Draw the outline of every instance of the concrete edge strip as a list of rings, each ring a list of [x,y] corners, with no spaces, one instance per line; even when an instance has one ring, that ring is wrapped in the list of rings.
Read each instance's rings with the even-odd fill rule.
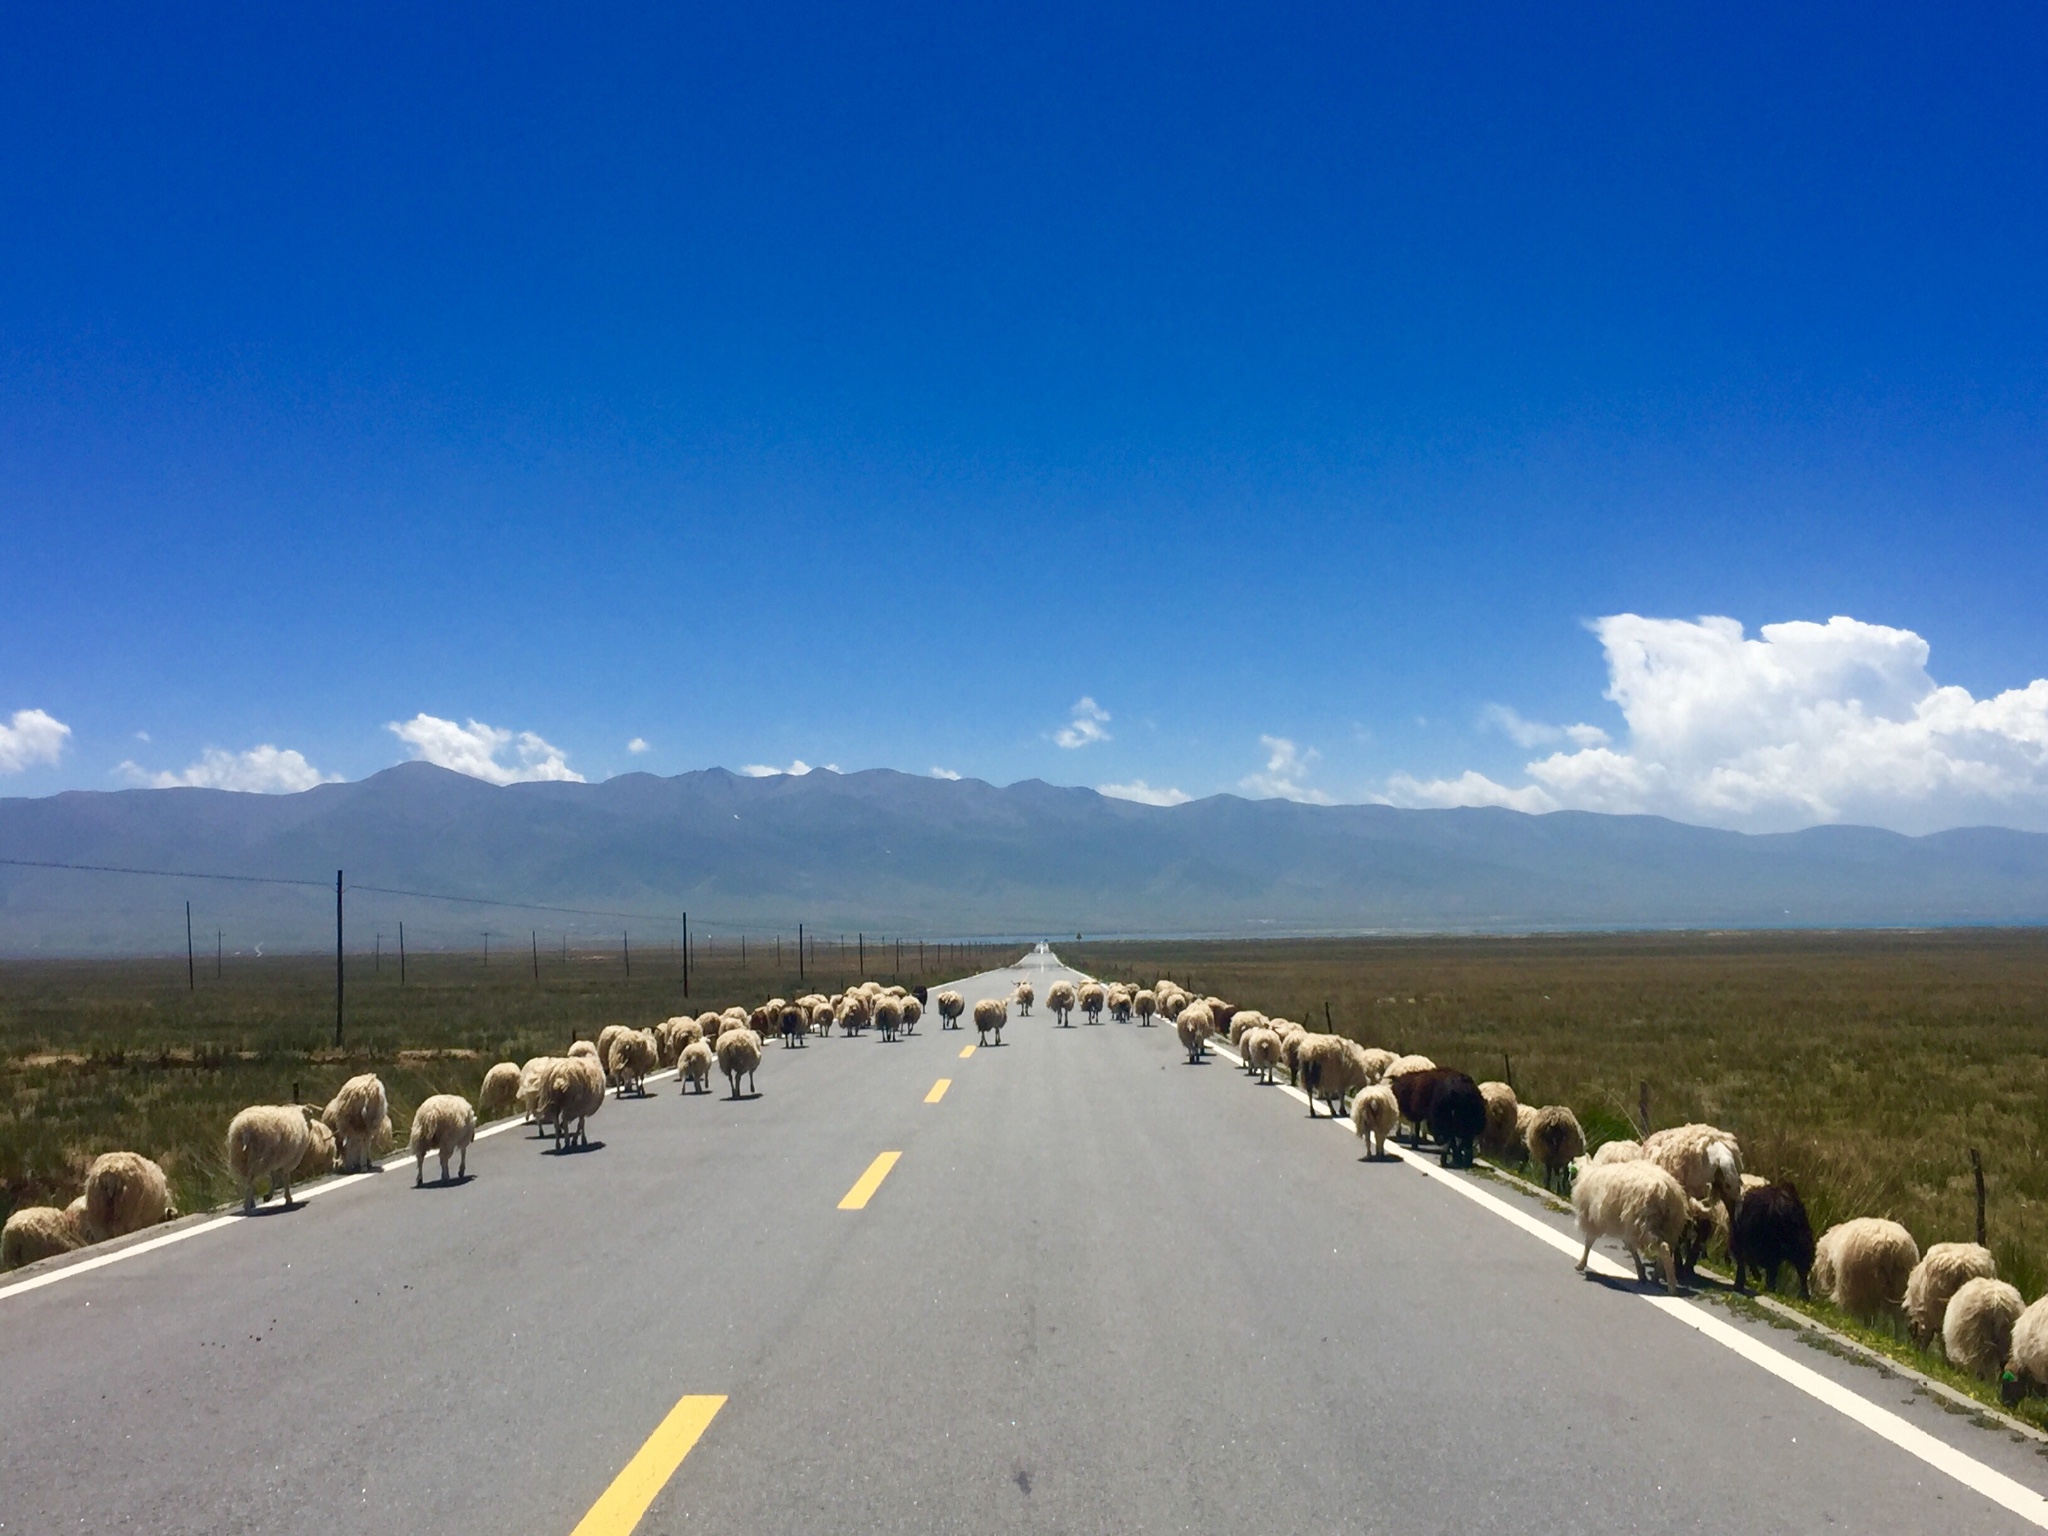
[[[2035,1526],[2048,1531],[2048,1498],[1932,1435],[1691,1302],[1664,1294],[1636,1293],[1636,1298],[1734,1353]],[[1398,1157],[1488,1211],[1562,1252],[1575,1255],[1582,1244],[1466,1179],[1436,1167],[1416,1152],[1389,1142]],[[1596,1252],[1590,1266],[1604,1275],[1634,1280],[1633,1273]],[[1220,1057],[1242,1068],[1242,1058],[1212,1040],[1210,1048]],[[1298,1088],[1275,1082],[1284,1093],[1305,1104],[1309,1097]]]
[[[0,1287],[1,1301],[195,1238],[226,1229],[250,1218],[238,1210],[144,1241],[78,1260]],[[331,1176],[308,1186],[296,1199],[301,1203],[365,1182],[380,1173],[403,1172],[403,1158],[388,1155],[382,1165],[365,1172]],[[512,1115],[488,1124],[473,1134],[472,1143],[528,1125],[522,1116]],[[651,1083],[676,1077],[678,1070],[673,1068],[647,1075],[646,1081]]]

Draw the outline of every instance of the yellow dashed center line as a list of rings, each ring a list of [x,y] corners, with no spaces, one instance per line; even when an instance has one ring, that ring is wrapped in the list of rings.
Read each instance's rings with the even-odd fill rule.
[[[974,1054],[977,1047],[973,1044],[968,1044],[961,1049],[959,1053],[960,1059],[966,1059],[970,1057]]]
[[[951,1078],[939,1078],[923,1100],[927,1104],[937,1104],[942,1100],[951,1084]]]
[[[901,1156],[900,1151],[885,1151],[877,1156],[836,1207],[841,1210],[860,1210],[864,1208]]]
[[[628,1536],[727,1400],[724,1395],[691,1395],[683,1396],[573,1530],[572,1536]]]

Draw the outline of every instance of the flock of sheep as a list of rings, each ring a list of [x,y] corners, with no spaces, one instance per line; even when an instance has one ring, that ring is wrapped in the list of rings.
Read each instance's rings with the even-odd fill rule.
[[[1796,1187],[1745,1172],[1738,1138],[1714,1126],[1692,1123],[1588,1149],[1582,1128],[1569,1106],[1523,1106],[1507,1082],[1480,1082],[1419,1055],[1398,1055],[1210,997],[1194,997],[1167,979],[1148,989],[1087,983],[1113,1016],[1172,1021],[1191,1062],[1202,1060],[1212,1036],[1227,1035],[1248,1075],[1270,1084],[1278,1071],[1334,1116],[1346,1112],[1371,1161],[1384,1159],[1386,1142],[1405,1126],[1415,1148],[1427,1133],[1445,1166],[1470,1166],[1476,1154],[1534,1169],[1547,1189],[1568,1189],[1584,1249],[1576,1267],[1586,1270],[1595,1241],[1614,1237],[1626,1247],[1645,1282],[1653,1259],[1669,1291],[1691,1277],[1711,1238],[1720,1238],[1734,1266],[1736,1290],[1745,1291],[1752,1272],[1771,1290],[1783,1265],[1796,1271],[1802,1298],[1815,1290],[1859,1320],[1902,1317],[1913,1340],[1925,1349],[1938,1341],[1952,1366],[1983,1379],[1997,1378],[2005,1402],[2048,1391],[2048,1295],[2028,1305],[2014,1285],[2000,1279],[1991,1251],[1976,1242],[1935,1242],[1923,1255],[1906,1227],[1888,1218],[1860,1217],[1832,1226],[1817,1239]]]
[[[673,1017],[647,1029],[608,1025],[594,1041],[576,1040],[564,1056],[498,1063],[486,1070],[475,1106],[458,1094],[435,1094],[414,1112],[408,1144],[420,1185],[431,1153],[442,1181],[466,1178],[466,1156],[479,1120],[521,1112],[562,1150],[587,1145],[587,1123],[607,1097],[645,1096],[647,1076],[673,1065],[685,1092],[707,1093],[714,1065],[728,1079],[733,1099],[754,1091],[766,1036],[779,1035],[788,1048],[838,1027],[849,1036],[873,1029],[889,1040],[914,1032],[924,1013],[926,991],[864,982],[840,994],[770,999],[759,1007]],[[328,1174],[366,1172],[394,1142],[386,1089],[376,1074],[349,1078],[326,1105],[254,1105],[234,1115],[224,1139],[228,1166],[241,1188],[245,1214],[280,1193],[286,1210],[295,1206],[291,1187]],[[141,1230],[178,1216],[163,1168],[140,1153],[105,1153],[90,1165],[83,1193],[68,1207],[25,1207],[13,1213],[0,1231],[0,1269],[10,1269]],[[973,1020],[985,1041],[1008,1021],[1005,1002],[977,1003]],[[944,1028],[958,1028],[966,1005],[950,990],[936,999]],[[1031,990],[1019,989],[1027,1013]]]

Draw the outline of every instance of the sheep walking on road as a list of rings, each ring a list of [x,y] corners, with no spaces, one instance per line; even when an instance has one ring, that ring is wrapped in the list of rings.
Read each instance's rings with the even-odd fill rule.
[[[1156,994],[1150,989],[1139,989],[1133,1000],[1133,1007],[1140,1027],[1151,1027],[1158,1012],[1158,1002]]]
[[[937,1001],[942,1030],[960,1028],[960,1020],[965,1010],[965,1003],[961,993],[947,989],[939,994]]]
[[[603,1108],[607,1084],[595,1056],[577,1054],[553,1060],[545,1073],[537,1118],[544,1127],[552,1127],[556,1150],[588,1146],[587,1119]]]
[[[1002,1045],[1001,1035],[1007,1020],[1007,1006],[1001,999],[988,998],[978,1001],[974,1007],[974,1021],[980,1044],[988,1044],[993,1033],[993,1044]]]
[[[1527,1146],[1530,1157],[1539,1170],[1544,1188],[1553,1189],[1569,1176],[1574,1160],[1585,1154],[1584,1134],[1574,1112],[1567,1106],[1553,1105],[1537,1109],[1527,1129]]]
[[[916,1026],[920,1022],[923,1012],[923,1003],[913,994],[901,1000],[903,1027],[902,1033],[906,1036],[914,1035]]]
[[[476,1122],[475,1112],[466,1099],[454,1094],[437,1094],[424,1099],[415,1112],[410,1129],[409,1149],[416,1161],[416,1189],[424,1184],[424,1161],[430,1150],[437,1155],[439,1163],[439,1183],[449,1183],[450,1155],[459,1155],[458,1179],[466,1179],[466,1152],[474,1137]]]
[[[1332,1034],[1310,1033],[1297,1048],[1298,1083],[1309,1099],[1309,1117],[1316,1118],[1316,1102],[1320,1097],[1328,1106],[1333,1119],[1342,1114],[1348,1095],[1367,1084],[1362,1048],[1346,1038]]]
[[[1212,1016],[1205,1005],[1191,1004],[1181,1010],[1174,1021],[1181,1045],[1187,1051],[1190,1064],[1199,1064],[1203,1058],[1208,1037],[1212,1030]]]
[[[719,1067],[727,1075],[731,1088],[730,1098],[737,1100],[741,1097],[741,1078],[746,1079],[748,1095],[757,1095],[754,1077],[762,1057],[761,1040],[751,1029],[724,1032],[719,1038],[716,1050]]]
[[[1274,1071],[1280,1061],[1281,1035],[1269,1027],[1259,1027],[1247,1032],[1240,1043],[1248,1070],[1262,1085],[1271,1085],[1274,1080]]]
[[[376,1151],[391,1135],[387,1096],[381,1080],[374,1074],[361,1074],[345,1082],[321,1114],[336,1138],[344,1173],[371,1170]]]
[[[479,1113],[485,1118],[496,1118],[509,1113],[518,1106],[522,1076],[521,1066],[511,1062],[499,1062],[487,1071],[480,1087],[478,1103]]]
[[[290,1187],[307,1153],[310,1135],[307,1116],[301,1106],[263,1105],[247,1107],[232,1118],[226,1136],[227,1165],[242,1189],[244,1215],[253,1213],[257,1204],[255,1186],[260,1179],[269,1181],[265,1198],[282,1191],[285,1210],[295,1209]]]
[[[1032,985],[1027,981],[1020,981],[1015,988],[1014,999],[1017,1004],[1020,1017],[1029,1017],[1036,995]]]
[[[621,1098],[630,1093],[640,1097],[646,1097],[645,1077],[658,1066],[659,1052],[653,1037],[646,1032],[631,1029],[622,1031],[612,1039],[606,1065],[615,1095]]]
[[[1646,1254],[1660,1263],[1668,1293],[1677,1294],[1676,1252],[1696,1209],[1675,1177],[1654,1162],[1638,1161],[1602,1166],[1580,1163],[1574,1182],[1572,1203],[1584,1249],[1576,1268],[1586,1273],[1595,1241],[1605,1236],[1621,1239],[1635,1263],[1639,1282],[1649,1279]]]
[[[1383,1082],[1366,1086],[1355,1095],[1352,1108],[1352,1122],[1355,1135],[1367,1143],[1367,1159],[1374,1161],[1385,1160],[1387,1141],[1399,1125],[1400,1113],[1392,1089]]]
[[[679,1058],[679,1072],[682,1079],[700,1093],[709,1092],[709,1082],[715,1059],[713,1046],[699,1037],[684,1047]]]
[[[1069,982],[1063,980],[1055,983],[1049,990],[1047,996],[1047,1005],[1055,1014],[1057,1027],[1071,1027],[1070,1015],[1079,1003],[1075,987]]]
[[[875,1003],[873,1013],[874,1021],[885,1042],[894,1043],[902,1023],[902,1007],[898,1000],[885,996]]]

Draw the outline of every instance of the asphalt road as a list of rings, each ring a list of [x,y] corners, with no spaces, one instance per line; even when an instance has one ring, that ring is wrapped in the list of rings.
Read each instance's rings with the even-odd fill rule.
[[[672,1080],[593,1119],[591,1152],[557,1158],[519,1129],[477,1144],[464,1186],[421,1189],[394,1172],[27,1292],[0,1296],[0,1532],[318,1533],[371,1528],[568,1536],[684,1395],[727,1399],[639,1522],[640,1532],[1042,1532],[2021,1531],[2037,1527],[1618,1285],[1580,1278],[1566,1256],[1411,1163],[1362,1164],[1355,1141],[1217,1060],[1189,1067],[1170,1028],[1054,1027],[1042,1008],[963,1060],[973,1030],[816,1041],[800,1052],[769,1044],[754,1100],[681,1096]],[[2048,1460],[1881,1377],[1757,1326],[1741,1332],[2031,1489],[2048,1490]],[[862,1210],[838,1206],[884,1151],[902,1154]],[[956,983],[971,998],[1008,992],[1018,971]],[[1058,970],[1033,955],[1039,997]]]

